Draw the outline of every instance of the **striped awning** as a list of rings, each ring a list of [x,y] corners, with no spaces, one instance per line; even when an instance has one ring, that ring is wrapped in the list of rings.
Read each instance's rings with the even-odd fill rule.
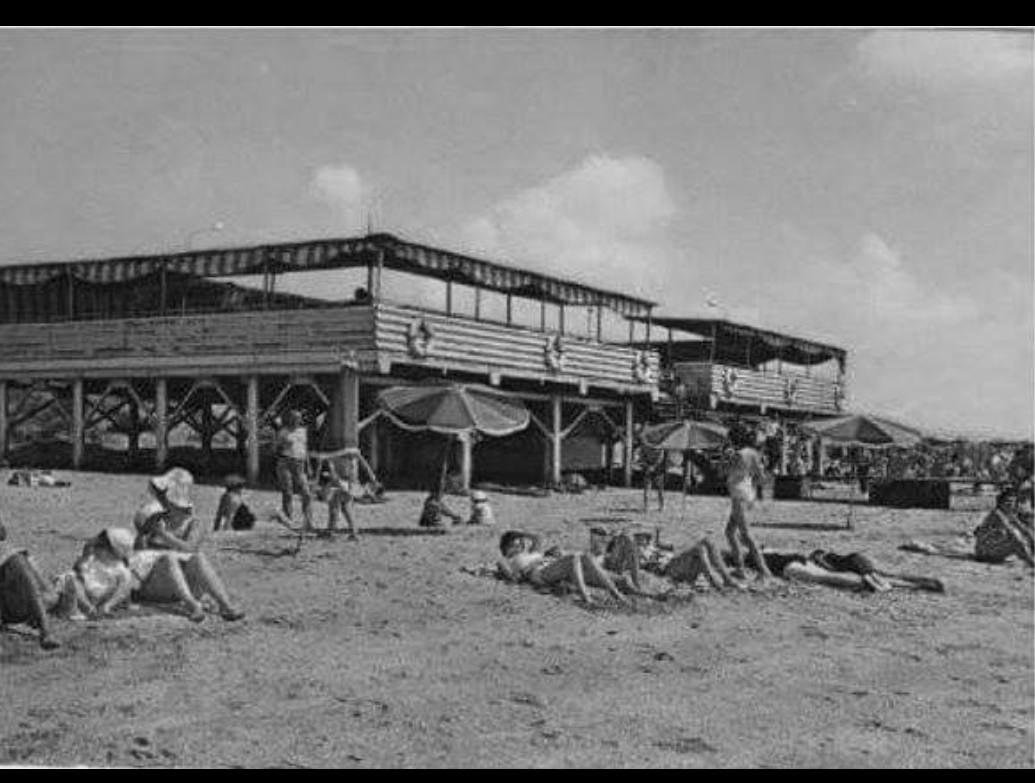
[[[162,270],[200,277],[220,277],[354,267],[380,263],[386,268],[453,281],[505,293],[570,305],[606,307],[628,317],[645,317],[656,303],[549,276],[418,244],[403,241],[389,234],[372,234],[364,237],[193,251],[176,254],[0,266],[0,285],[38,285],[62,277],[98,284],[127,282]]]

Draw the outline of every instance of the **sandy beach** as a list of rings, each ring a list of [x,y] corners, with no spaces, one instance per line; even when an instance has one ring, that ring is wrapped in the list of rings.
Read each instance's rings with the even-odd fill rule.
[[[23,626],[0,634],[0,675],[6,708],[0,715],[0,764],[237,767],[637,767],[1030,767],[1033,763],[1033,577],[1020,563],[993,566],[900,552],[896,547],[909,538],[946,539],[974,527],[981,511],[906,511],[840,503],[764,501],[756,515],[759,540],[771,547],[865,552],[887,569],[936,576],[945,582],[947,593],[854,594],[823,586],[780,583],[770,590],[737,594],[680,591],[665,601],[639,600],[634,609],[617,608],[601,593],[596,608],[476,573],[495,561],[497,536],[506,527],[526,527],[567,548],[585,547],[590,524],[659,530],[676,547],[721,531],[726,499],[668,494],[665,512],[642,513],[638,491],[613,489],[541,498],[493,494],[496,528],[458,527],[443,535],[424,535],[415,527],[421,496],[394,491],[383,505],[357,507],[361,541],[308,539],[301,544],[285,529],[264,521],[253,531],[213,534],[206,547],[249,616],[240,623],[225,623],[214,612],[199,626],[174,613],[136,605],[107,620],[55,623],[63,648],[46,654]],[[107,524],[128,524],[146,480],[142,477],[68,472],[71,488],[3,488],[2,511],[11,543],[28,547],[47,574],[69,567],[85,539]],[[194,502],[203,519],[214,513],[219,487],[198,486]],[[273,509],[275,493],[261,490],[250,495],[259,510]]]

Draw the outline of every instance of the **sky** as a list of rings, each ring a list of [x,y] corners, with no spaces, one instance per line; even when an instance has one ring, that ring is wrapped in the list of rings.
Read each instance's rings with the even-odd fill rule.
[[[944,433],[1031,438],[1035,413],[1033,37],[1031,30],[880,29],[855,29],[354,30],[340,29],[0,29],[0,265],[355,235],[373,229],[655,300],[661,315],[723,317],[847,348],[849,406]]]

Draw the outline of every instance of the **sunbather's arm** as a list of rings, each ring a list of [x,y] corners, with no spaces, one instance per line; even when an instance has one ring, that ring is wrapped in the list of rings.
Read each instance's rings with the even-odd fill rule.
[[[506,580],[512,582],[516,582],[520,581],[520,577],[512,568],[509,562],[506,559],[502,558],[497,561],[497,570],[500,576]]]
[[[133,582],[132,577],[128,572],[125,574],[121,574],[118,579],[117,585],[111,596],[99,605],[96,610],[98,614],[105,615],[110,614],[113,610],[125,602],[128,602],[133,589]]]

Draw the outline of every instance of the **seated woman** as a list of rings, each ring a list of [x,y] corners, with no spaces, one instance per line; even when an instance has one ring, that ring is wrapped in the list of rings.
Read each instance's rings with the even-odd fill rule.
[[[1014,555],[1030,566],[1035,567],[1035,551],[1030,514],[1017,507],[1017,490],[1008,487],[998,494],[995,508],[986,515],[973,533],[973,542],[964,538],[948,544],[931,544],[913,541],[901,546],[901,550],[930,554],[935,554],[958,559],[971,559],[990,564],[1001,564]]]
[[[497,565],[498,573],[508,581],[519,582],[526,581],[538,587],[552,587],[565,583],[572,583],[585,603],[592,604],[593,600],[586,585],[603,588],[621,604],[629,603],[611,579],[591,555],[584,553],[562,553],[554,547],[545,552],[540,550],[540,536],[522,531],[510,530],[501,535],[499,546],[502,556]]]
[[[720,590],[729,587],[743,590],[745,586],[733,578],[713,543],[706,536],[687,549],[675,554],[670,546],[664,546],[654,537],[647,532],[635,534],[633,551],[636,555],[638,567],[656,575],[693,587],[702,575],[715,588]],[[621,537],[609,547],[609,563],[616,566],[614,551],[629,552],[629,544],[620,541]],[[628,558],[626,554],[619,556],[627,562]]]
[[[25,623],[38,629],[40,646],[47,651],[61,646],[52,634],[47,613],[59,603],[61,597],[54,588],[42,575],[25,549],[15,549],[6,543],[7,531],[0,520],[0,625]]]
[[[135,552],[129,564],[140,584],[136,595],[143,601],[186,603],[191,621],[200,622],[206,616],[200,598],[207,594],[215,600],[224,619],[230,621],[241,619],[245,614],[233,605],[219,576],[200,548],[204,535],[202,524],[193,514],[193,505],[190,499],[191,473],[181,468],[174,468],[165,474],[151,479],[148,484],[152,499],[139,508],[134,518],[136,531]]]

